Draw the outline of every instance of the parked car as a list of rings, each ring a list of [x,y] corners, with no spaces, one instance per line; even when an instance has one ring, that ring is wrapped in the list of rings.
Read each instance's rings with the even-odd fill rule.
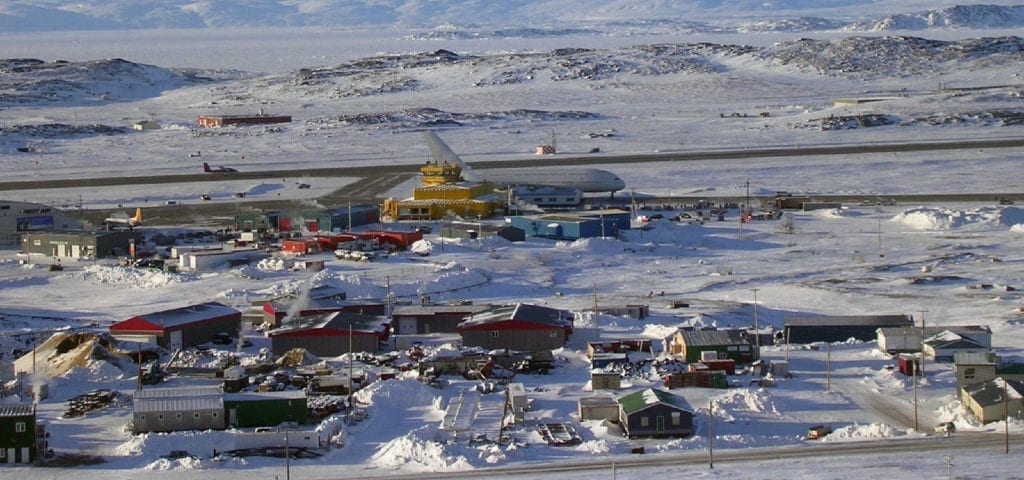
[[[233,343],[234,339],[231,335],[225,332],[221,332],[216,334],[212,340],[212,343],[220,345],[227,345]]]
[[[809,428],[808,433],[806,438],[809,440],[819,439],[824,437],[831,433],[832,433],[832,427],[829,425],[817,425]]]

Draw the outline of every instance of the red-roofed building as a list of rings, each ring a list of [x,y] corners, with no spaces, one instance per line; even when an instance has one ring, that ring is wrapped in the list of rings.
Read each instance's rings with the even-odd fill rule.
[[[288,326],[267,333],[271,340],[272,350],[275,355],[282,355],[295,348],[302,348],[314,355],[325,357],[335,357],[349,352],[351,343],[351,351],[374,353],[380,352],[380,344],[387,341],[390,335],[390,325],[387,317],[380,315],[366,315],[344,312],[337,312],[316,317]]]
[[[571,313],[563,310],[528,304],[519,304],[511,306],[503,306],[487,312],[476,314],[458,325],[457,330],[460,334],[464,346],[476,346],[488,349],[506,349],[520,351],[531,351],[550,350],[563,347],[572,331],[573,318]]]
[[[236,335],[240,328],[241,312],[232,308],[216,302],[194,305],[137,316],[111,325],[109,329],[112,336],[116,338],[156,344],[171,350],[197,345],[211,341],[217,333],[223,332]]]

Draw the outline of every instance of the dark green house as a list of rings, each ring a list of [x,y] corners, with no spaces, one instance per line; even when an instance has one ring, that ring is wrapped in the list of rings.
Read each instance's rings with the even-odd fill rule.
[[[620,424],[627,437],[655,436],[654,437],[668,436],[687,437],[693,435],[693,414],[687,402],[681,397],[659,389],[649,388],[637,391],[618,398]]]
[[[738,364],[750,363],[760,358],[756,347],[745,330],[728,329],[730,330],[680,330],[670,339],[669,349],[672,354],[684,356],[687,363],[696,363],[704,359],[704,352],[710,353],[713,359],[732,359]]]
[[[36,432],[36,414],[33,404],[0,404],[0,464],[19,464],[32,463],[37,459],[38,451]]]
[[[305,392],[301,390],[256,393],[250,392],[230,393],[224,395],[224,406],[227,417],[228,427],[245,428],[267,426],[276,426],[282,423],[289,422],[299,424],[305,424],[308,420],[307,398]]]

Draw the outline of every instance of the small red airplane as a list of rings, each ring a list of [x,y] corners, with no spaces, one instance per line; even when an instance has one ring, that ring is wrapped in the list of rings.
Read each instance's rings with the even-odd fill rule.
[[[204,172],[209,173],[235,173],[239,171],[237,169],[228,167],[218,166],[211,167],[208,163],[204,162],[203,164]]]

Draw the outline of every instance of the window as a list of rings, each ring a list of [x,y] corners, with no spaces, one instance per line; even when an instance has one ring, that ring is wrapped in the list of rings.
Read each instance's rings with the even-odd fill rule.
[[[145,416],[144,414],[139,416],[140,421],[145,421],[146,419],[146,414]]]
[[[648,427],[650,423],[649,421],[649,417],[644,416],[640,418],[640,426],[643,427]]]
[[[495,330],[492,330],[490,333],[491,338],[499,338],[499,331]]]
[[[193,413],[193,419],[198,419],[200,418],[200,414],[197,412]]]
[[[19,422],[15,423],[15,432],[20,433],[22,433],[26,431],[26,426],[25,422]]]
[[[0,448],[0,459],[5,459],[6,457],[6,448]]]
[[[975,378],[976,374],[976,369],[973,367],[967,367],[969,368],[965,368],[964,375],[964,379],[966,380],[970,380]]]
[[[558,336],[558,331],[556,330],[550,330],[549,335],[552,338],[557,338]]]
[[[213,412],[212,414],[212,418],[216,418],[218,417],[218,413],[217,412]]]
[[[162,421],[164,419],[164,415],[162,414],[158,414],[158,420]]]
[[[671,421],[673,426],[680,426],[681,424],[681,413],[679,412],[672,412],[671,415]]]
[[[181,420],[182,418],[182,414],[180,413],[176,413],[176,420]]]

